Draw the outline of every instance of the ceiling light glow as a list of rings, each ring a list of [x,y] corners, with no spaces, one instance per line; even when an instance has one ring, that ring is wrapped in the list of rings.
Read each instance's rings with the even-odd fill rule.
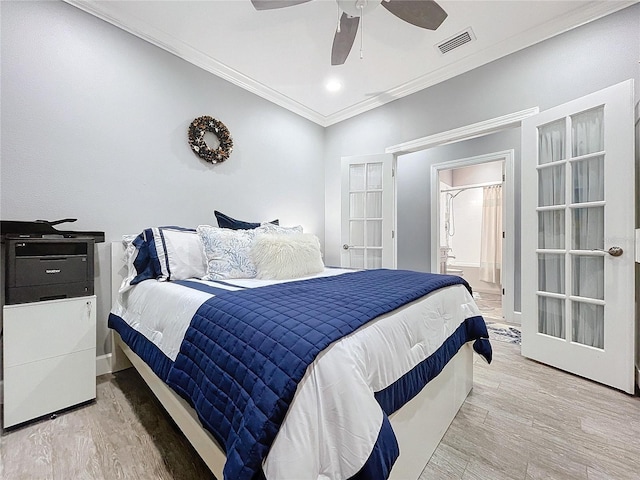
[[[342,85],[338,80],[334,79],[332,79],[327,82],[325,86],[327,90],[331,92],[335,92],[339,91],[342,87]]]

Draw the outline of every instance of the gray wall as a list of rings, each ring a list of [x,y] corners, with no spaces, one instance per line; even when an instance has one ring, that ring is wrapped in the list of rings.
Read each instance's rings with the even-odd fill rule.
[[[206,72],[150,44],[63,2],[15,2],[1,1],[1,218],[17,220],[79,218],[70,229],[105,230],[107,242],[119,240],[124,233],[137,233],[147,226],[174,224],[188,226],[214,223],[214,208],[240,219],[259,221],[280,218],[283,225],[302,224],[306,230],[324,239],[323,128]],[[215,166],[205,163],[188,148],[187,129],[193,118],[208,114],[224,122],[233,136],[235,148],[228,162]],[[97,246],[98,355],[109,351],[106,320],[110,304],[110,272],[108,243]]]
[[[430,190],[431,174],[431,165],[501,151],[514,149],[514,190],[520,190],[520,128],[514,128],[471,140],[424,150],[398,157],[396,181],[397,191],[397,268],[430,272],[431,268],[430,250],[431,246],[431,194]],[[520,251],[520,223],[515,225],[516,239],[515,251],[518,259]],[[520,209],[519,196],[516,200],[516,210]]]
[[[340,264],[340,158],[346,156],[382,153],[386,147],[536,106],[543,110],[631,78],[636,80],[636,97],[640,89],[640,4],[623,10],[463,74],[444,82],[327,128],[325,147],[325,251],[327,263]],[[429,185],[426,185],[425,198],[430,198]],[[519,205],[516,205],[516,216],[519,223]],[[402,234],[399,227],[399,243]],[[519,199],[519,188],[515,195]]]

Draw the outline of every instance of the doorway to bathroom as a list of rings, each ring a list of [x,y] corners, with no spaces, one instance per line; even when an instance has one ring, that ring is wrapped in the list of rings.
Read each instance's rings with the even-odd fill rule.
[[[432,166],[432,198],[432,219],[437,219],[432,224],[432,249],[435,245],[434,257],[439,264],[433,266],[433,271],[463,276],[472,287],[475,299],[484,317],[489,321],[513,323],[513,287],[510,281],[513,271],[513,190],[508,182],[511,178],[513,155],[512,151],[505,151],[438,164]]]

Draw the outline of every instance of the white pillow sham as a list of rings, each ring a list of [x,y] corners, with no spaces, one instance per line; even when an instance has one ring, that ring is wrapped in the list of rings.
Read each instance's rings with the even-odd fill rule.
[[[161,272],[157,279],[161,281],[172,280],[182,280],[190,278],[200,278],[206,275],[206,261],[201,240],[196,231],[189,229],[166,227],[152,228],[157,257]]]
[[[132,287],[131,282],[137,275],[138,273],[133,264],[137,255],[137,250],[133,242],[137,235],[123,235],[122,240],[124,249],[123,258],[126,271],[126,275],[121,284],[119,289],[119,293],[122,293],[128,290]]]
[[[299,233],[290,234],[264,234],[256,236],[251,252],[251,257],[256,268],[256,277],[262,279],[288,279],[304,277],[324,271],[319,239],[315,235]]]

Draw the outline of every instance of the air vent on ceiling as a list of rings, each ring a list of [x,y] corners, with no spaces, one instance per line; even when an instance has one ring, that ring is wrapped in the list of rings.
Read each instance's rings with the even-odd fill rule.
[[[459,47],[476,39],[476,38],[471,28],[470,27],[437,45],[436,46],[441,54],[445,54]]]

